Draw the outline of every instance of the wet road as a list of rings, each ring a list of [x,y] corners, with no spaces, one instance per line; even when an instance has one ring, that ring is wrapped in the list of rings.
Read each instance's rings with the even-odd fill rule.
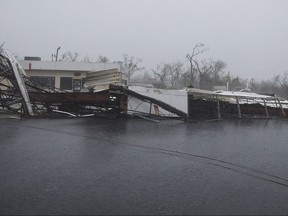
[[[266,214],[288,214],[288,208],[288,122],[275,120],[233,121],[193,123],[187,123],[175,120],[164,120],[157,124],[138,119],[118,119],[114,120],[100,119],[45,119],[23,120],[0,119],[0,214],[116,214]]]

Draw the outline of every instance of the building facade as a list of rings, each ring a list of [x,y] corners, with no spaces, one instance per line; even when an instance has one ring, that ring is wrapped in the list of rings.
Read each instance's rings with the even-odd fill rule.
[[[109,84],[122,84],[127,85],[127,77],[126,68],[120,63],[96,63],[74,62],[52,61],[42,61],[36,58],[25,58],[25,60],[18,61],[24,69],[29,77],[37,81],[50,86],[58,88],[63,90],[76,92],[83,91],[87,91],[92,88],[95,90],[103,89],[107,89],[109,86]]]

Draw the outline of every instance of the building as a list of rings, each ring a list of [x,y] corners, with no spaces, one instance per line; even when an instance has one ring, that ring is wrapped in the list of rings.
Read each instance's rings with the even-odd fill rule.
[[[35,80],[47,85],[69,91],[77,92],[82,91],[86,91],[93,88],[94,90],[107,89],[109,86],[109,84],[122,84],[127,85],[127,71],[125,67],[123,67],[122,63],[95,63],[75,62],[53,61],[43,61],[39,58],[33,57],[25,57],[25,60],[19,61],[20,65],[24,68],[28,76]]]

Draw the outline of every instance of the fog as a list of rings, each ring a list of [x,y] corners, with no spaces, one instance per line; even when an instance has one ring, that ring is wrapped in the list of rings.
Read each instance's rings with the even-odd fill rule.
[[[227,71],[234,75],[238,75],[244,78],[255,78],[259,80],[269,79],[288,70],[287,52],[288,48],[288,30],[287,25],[288,15],[287,11],[288,1],[284,0],[196,0],[107,0],[103,1],[91,0],[72,1],[64,0],[29,0],[25,1],[17,0],[1,0],[0,45],[5,41],[5,46],[20,57],[29,56],[39,56],[44,60],[51,60],[51,54],[56,52],[57,47],[61,46],[60,54],[68,50],[78,52],[83,59],[86,55],[96,58],[100,55],[104,55],[113,61],[121,60],[124,53],[143,59],[142,64],[147,70],[154,68],[159,64],[165,62],[181,61],[187,63],[185,57],[197,43],[202,43],[210,49],[205,54],[205,58],[224,61],[227,65]]]

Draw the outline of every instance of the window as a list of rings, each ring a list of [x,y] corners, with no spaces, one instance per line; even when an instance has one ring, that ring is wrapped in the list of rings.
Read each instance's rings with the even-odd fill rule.
[[[31,79],[35,81],[43,84],[48,86],[55,87],[55,77],[43,76],[30,76]]]
[[[72,77],[61,77],[60,80],[60,89],[67,90],[72,90]]]
[[[80,92],[82,88],[81,87],[81,79],[73,79],[73,92]]]

